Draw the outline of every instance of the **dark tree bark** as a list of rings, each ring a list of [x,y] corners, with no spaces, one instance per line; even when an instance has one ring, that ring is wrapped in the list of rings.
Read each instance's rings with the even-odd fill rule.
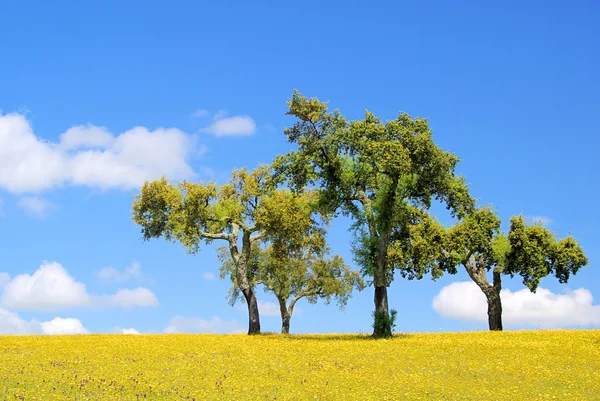
[[[386,324],[375,324],[374,326],[373,337],[390,337],[392,328],[389,319],[389,310],[386,275],[387,256],[387,252],[389,244],[389,235],[384,235],[383,237],[379,237],[379,244],[376,262],[377,263],[376,270],[374,274],[374,284],[375,290],[374,297],[375,313],[385,317]]]
[[[486,295],[488,302],[488,315],[489,329],[493,331],[503,331],[502,318],[502,307],[500,294],[501,288],[501,276],[499,271],[494,267],[493,276],[493,283],[492,290]]]
[[[503,331],[502,322],[502,307],[501,303],[500,294],[494,291],[486,295],[488,303],[488,317],[489,329],[492,331]]]
[[[296,303],[307,294],[302,292],[293,297],[288,307],[286,304],[287,300],[285,298],[278,296],[277,297],[280,307],[280,311],[282,322],[282,329],[281,334],[289,334],[290,330],[290,322],[293,312]]]
[[[363,202],[367,214],[372,216],[368,222],[369,230],[371,237],[377,238],[378,245],[376,259],[376,269],[374,273],[374,280],[375,292],[374,297],[375,309],[375,313],[385,318],[385,324],[374,324],[373,337],[390,337],[392,334],[392,328],[389,311],[387,288],[388,284],[386,275],[388,267],[388,250],[390,243],[392,228],[391,224],[393,207],[397,196],[396,191],[398,184],[399,177],[395,176],[385,196],[385,206],[378,217],[377,223],[373,220],[372,209],[372,204]]]
[[[260,323],[258,307],[256,297],[254,293],[251,288],[247,288],[242,290],[244,296],[248,307],[249,325],[248,334],[251,335],[256,334],[260,334]]]
[[[242,248],[240,252],[237,242],[239,230],[238,224],[232,224],[233,227],[231,236],[229,240],[229,245],[231,256],[236,266],[236,277],[238,286],[245,298],[248,309],[249,322],[248,335],[260,334],[260,320],[257,299],[248,281],[248,265],[250,258],[252,239],[250,235],[252,230],[244,230],[242,237]]]
[[[286,313],[282,317],[282,329],[281,333],[284,334],[289,334],[290,328],[290,315]]]
[[[387,286],[375,286],[374,302],[375,304],[375,312],[383,315],[387,319],[389,319],[389,310],[388,303]],[[374,325],[373,337],[387,337],[391,331],[391,324],[387,327],[380,325]]]
[[[469,275],[486,296],[488,307],[488,320],[489,330],[494,331],[503,331],[502,318],[502,307],[500,294],[501,288],[501,276],[499,271],[495,267],[493,271],[493,285],[489,283],[486,273],[486,270],[483,263],[478,263],[476,256],[472,256],[464,265]]]

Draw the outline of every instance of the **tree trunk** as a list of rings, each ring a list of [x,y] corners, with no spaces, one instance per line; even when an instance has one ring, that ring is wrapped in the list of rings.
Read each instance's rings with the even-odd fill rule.
[[[250,287],[242,290],[244,296],[248,307],[249,321],[249,325],[248,334],[251,335],[256,334],[260,334],[260,323],[258,306],[255,294]]]
[[[290,319],[291,317],[287,312],[286,314],[282,316],[282,329],[281,333],[286,335],[289,334],[290,323]]]
[[[389,310],[388,303],[387,286],[375,286],[375,294],[374,298],[375,308],[375,312],[380,314],[386,318],[386,325],[375,325],[373,335],[375,337],[387,337],[391,331],[391,324],[389,324]]]
[[[372,201],[366,194],[365,188],[358,194],[367,216],[367,223],[371,239],[377,239],[377,247],[374,255],[375,263],[373,275],[373,282],[375,289],[374,297],[375,311],[375,316],[379,315],[382,320],[383,324],[374,324],[373,337],[390,337],[392,328],[389,318],[389,313],[387,287],[388,285],[386,274],[387,264],[387,254],[392,230],[391,223],[391,216],[396,196],[396,192],[399,177],[395,177],[386,194],[382,213],[377,219],[373,214]],[[378,227],[377,221],[383,223]]]
[[[502,318],[502,306],[500,293],[501,289],[501,276],[496,266],[493,271],[493,291],[491,291],[486,295],[488,302],[488,315],[489,329],[492,331],[503,331]]]
[[[287,308],[285,299],[278,297],[277,298],[279,302],[280,310],[280,311],[282,322],[282,328],[281,333],[284,334],[289,334],[290,321],[291,317],[291,311]]]
[[[494,331],[503,331],[502,322],[502,308],[500,294],[494,290],[486,294],[488,305],[488,314],[489,330]]]
[[[385,269],[387,261],[387,241],[380,239],[380,245],[378,251],[377,264],[376,271],[374,275],[374,283],[375,291],[374,296],[375,314],[380,316],[381,322],[374,325],[373,337],[390,337],[392,328],[389,319],[389,312],[387,286],[385,274]]]
[[[469,260],[463,264],[472,280],[478,285],[486,297],[488,306],[488,318],[489,330],[494,331],[503,331],[502,320],[502,309],[500,293],[501,289],[501,275],[496,266],[493,271],[493,285],[489,283],[487,278],[484,260],[480,260],[478,264],[478,258],[475,256],[471,256]]]
[[[232,233],[229,241],[229,245],[231,256],[236,266],[236,278],[238,286],[245,298],[248,309],[249,323],[248,335],[260,334],[260,321],[257,301],[254,293],[248,282],[248,261],[250,260],[251,244],[250,231],[244,231],[242,237],[242,249],[240,253],[237,242],[240,227],[236,224],[232,224]]]

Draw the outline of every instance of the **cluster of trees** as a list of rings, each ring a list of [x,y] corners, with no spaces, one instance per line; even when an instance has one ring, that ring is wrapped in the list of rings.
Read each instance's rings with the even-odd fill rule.
[[[259,167],[252,171],[235,170],[229,183],[219,186],[213,183],[170,183],[165,179],[145,183],[133,204],[133,220],[140,226],[145,240],[161,237],[181,244],[192,254],[197,253],[202,245],[219,239],[227,245],[218,249],[222,278],[230,278],[232,284],[229,296],[231,303],[241,298],[248,306],[249,325],[248,334],[260,333],[259,312],[255,292],[259,285],[276,296],[280,306],[283,333],[289,333],[290,320],[297,300],[305,298],[310,302],[335,300],[341,308],[346,304],[353,290],[365,288],[364,276],[374,288],[374,337],[391,337],[395,314],[390,313],[387,290],[397,270],[406,279],[421,279],[428,274],[435,280],[445,273],[456,274],[461,265],[486,296],[490,330],[502,330],[501,275],[520,276],[527,287],[534,293],[541,278],[552,274],[563,284],[588,261],[579,243],[570,236],[560,240],[540,224],[527,224],[521,216],[512,217],[508,235],[500,232],[501,221],[491,208],[477,208],[463,177],[454,173],[459,157],[439,148],[434,142],[427,120],[400,113],[396,119],[384,122],[368,111],[363,120],[349,121],[338,111],[330,112],[326,103],[295,93],[288,102],[288,114],[296,118],[294,125],[284,131],[288,141],[297,145],[296,150],[277,156],[271,165]],[[351,269],[340,256],[332,254],[326,240],[326,230],[333,216],[349,216],[353,222],[354,239],[353,252],[361,273]],[[429,210],[433,201],[443,202],[457,223],[449,228],[442,226]]]

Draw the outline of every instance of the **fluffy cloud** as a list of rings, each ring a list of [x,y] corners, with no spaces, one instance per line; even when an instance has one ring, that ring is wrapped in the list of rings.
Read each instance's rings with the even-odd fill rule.
[[[218,317],[214,317],[208,320],[197,318],[192,318],[179,316],[175,316],[168,324],[163,333],[170,333],[168,334],[179,333],[242,333],[245,331],[242,326],[238,321],[225,321]]]
[[[258,306],[260,315],[265,316],[281,316],[281,313],[278,305],[273,302],[266,302],[258,301]]]
[[[88,294],[85,285],[76,281],[58,262],[45,262],[32,275],[24,274],[16,276],[2,286],[2,295],[0,299],[0,306],[14,310],[49,311],[82,306],[97,308],[110,307],[122,307],[128,309],[135,307],[156,306],[158,302],[157,298],[150,290],[141,287],[134,289],[121,289],[111,295],[104,295],[96,296]]]
[[[39,323],[34,320],[28,322],[19,317],[16,313],[0,308],[0,335],[13,334],[85,334],[89,332],[78,319],[70,318],[62,318],[58,317],[46,322]]]
[[[40,325],[43,333],[46,334],[85,334],[90,333],[82,324],[78,319],[72,318],[63,318],[57,317],[50,321],[46,322],[42,322]]]
[[[44,219],[51,210],[55,208],[55,205],[51,202],[43,198],[39,197],[29,196],[31,197],[24,197],[20,198],[17,204],[18,207],[24,210],[27,215],[34,217]]]
[[[18,314],[14,313],[0,307],[0,335],[11,334],[41,334],[42,332],[39,323],[32,321],[28,322],[20,318]]]
[[[193,114],[192,112],[192,117],[197,118],[202,118],[206,117],[211,113],[207,110],[205,109],[197,109]]]
[[[228,111],[224,110],[218,110],[211,119],[214,121],[220,120],[224,118],[229,114]]]
[[[139,262],[133,262],[131,266],[127,267],[122,273],[116,269],[112,267],[105,267],[100,270],[97,275],[100,280],[107,281],[113,281],[117,283],[122,283],[126,282],[130,280],[138,280],[142,278],[141,267]]]
[[[128,328],[130,329],[122,329],[122,334],[141,334],[137,330],[133,328]]]
[[[231,117],[221,118],[216,120],[209,126],[200,130],[200,132],[211,134],[218,137],[237,136],[250,136],[256,132],[256,123],[250,116],[233,116]]]
[[[72,127],[61,135],[58,143],[47,142],[35,135],[29,122],[23,115],[13,113],[0,116],[0,187],[14,193],[35,192],[66,185],[76,185],[109,189],[113,188],[130,189],[139,187],[146,180],[157,179],[164,175],[173,180],[192,178],[196,175],[187,161],[197,148],[195,138],[177,129],[169,129],[161,128],[151,131],[143,127],[136,127],[115,136],[104,128],[91,125]]]
[[[115,137],[104,127],[99,127],[89,124],[85,125],[75,126],[69,129],[60,136],[60,141],[59,146],[64,150],[73,150],[85,148],[93,148],[108,149],[115,141]]]
[[[85,285],[74,280],[58,262],[45,262],[32,275],[24,274],[16,276],[3,286],[3,291],[0,300],[0,304],[4,307],[15,310],[55,310],[69,307],[86,305],[90,302],[90,298],[86,291]]]
[[[589,290],[582,288],[562,294],[555,294],[545,288],[539,288],[535,294],[526,289],[513,292],[507,289],[501,291],[501,296],[503,308],[503,321],[506,326],[530,326],[542,328],[564,328],[568,327],[600,325],[600,305],[594,305],[592,295]],[[474,282],[455,282],[443,288],[433,299],[433,309],[441,316],[467,322],[487,323],[487,305],[486,298]]]
[[[158,300],[155,294],[148,289],[141,287],[134,289],[120,289],[115,294],[95,297],[96,304],[101,307],[106,306],[121,307],[127,309],[131,309],[135,307],[145,307],[158,306],[159,304]]]
[[[273,302],[269,301],[262,301],[258,300],[258,306],[260,315],[264,317],[280,317],[281,314],[278,303]],[[247,313],[247,304],[237,303],[234,308],[241,312]],[[299,306],[295,306],[294,311],[294,316],[298,316],[303,314],[303,310]]]
[[[10,276],[8,273],[4,272],[0,272],[0,287],[1,287],[6,283],[10,281]]]

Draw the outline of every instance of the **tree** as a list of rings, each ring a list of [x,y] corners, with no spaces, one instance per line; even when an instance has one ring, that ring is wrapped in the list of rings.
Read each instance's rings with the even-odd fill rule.
[[[480,208],[468,216],[458,224],[448,230],[447,255],[453,260],[450,265],[462,264],[471,278],[485,294],[488,305],[488,321],[490,330],[503,330],[502,319],[502,306],[500,294],[502,286],[501,280],[502,275],[521,276],[525,285],[535,293],[541,279],[552,274],[562,283],[567,283],[571,274],[576,274],[579,269],[589,263],[582,249],[575,239],[570,236],[560,240],[556,239],[554,234],[540,224],[526,224],[522,216],[512,216],[508,237],[500,231],[501,221],[490,208]],[[488,271],[492,271],[492,283],[489,282],[487,275]]]
[[[198,183],[182,182],[178,185],[170,184],[164,179],[145,183],[133,204],[133,221],[142,227],[143,240],[161,237],[168,241],[181,243],[192,254],[198,254],[202,243],[207,245],[216,240],[226,241],[228,250],[234,267],[236,283],[248,306],[249,325],[248,334],[260,334],[260,321],[257,300],[250,281],[252,274],[250,263],[252,246],[260,241],[269,238],[278,246],[285,244],[292,249],[298,246],[303,237],[299,233],[310,233],[314,226],[313,211],[307,207],[301,210],[288,209],[289,196],[276,189],[276,184],[271,178],[270,167],[262,166],[251,172],[241,169],[233,172],[233,176],[229,183],[219,186],[214,183]]]
[[[282,334],[289,334],[290,322],[296,304],[301,298],[306,298],[308,302],[314,304],[319,299],[324,299],[328,305],[333,298],[342,309],[349,299],[354,288],[361,290],[365,287],[359,273],[350,269],[339,255],[328,257],[329,249],[318,251],[307,247],[300,252],[290,252],[286,254],[276,250],[271,246],[262,249],[257,245],[253,251],[253,284],[262,284],[265,290],[275,295],[279,304],[282,323]],[[234,277],[234,270],[232,261],[225,248],[220,248],[219,257],[223,263],[221,267],[221,278],[228,277],[232,278],[232,287],[230,291],[230,300],[232,304],[238,299],[239,290]]]
[[[285,132],[289,141],[298,145],[298,149],[276,159],[275,164],[277,171],[290,179],[292,188],[299,190],[311,185],[320,186],[320,207],[331,212],[335,211],[353,218],[359,238],[359,258],[363,272],[373,278],[375,315],[389,321],[389,313],[387,289],[391,282],[394,269],[404,267],[396,264],[406,258],[390,258],[389,253],[395,240],[407,241],[410,224],[415,208],[428,209],[433,199],[444,202],[453,215],[461,217],[473,207],[474,202],[462,177],[456,176],[454,170],[459,158],[442,150],[432,141],[432,133],[425,118],[411,118],[407,113],[400,113],[396,119],[384,123],[367,110],[364,120],[348,122],[338,111],[328,112],[327,104],[315,98],[305,98],[296,91],[288,102],[289,108],[287,114],[297,118],[297,122]],[[384,325],[376,325],[372,334],[376,337],[385,337],[391,333],[391,321]]]

